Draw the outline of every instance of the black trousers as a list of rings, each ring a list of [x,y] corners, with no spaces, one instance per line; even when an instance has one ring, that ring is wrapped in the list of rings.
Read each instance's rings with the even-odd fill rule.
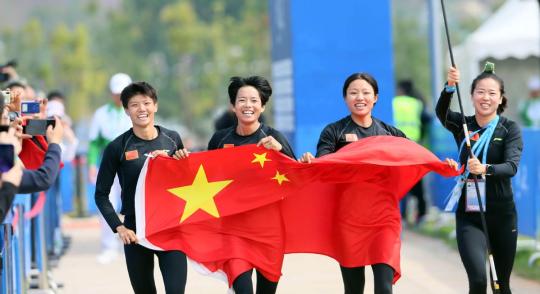
[[[236,294],[253,294],[253,286],[251,277],[253,271],[249,270],[240,275],[234,280],[233,284],[233,288]],[[261,294],[272,294],[276,293],[278,282],[273,282],[267,279],[258,271],[256,271],[257,279],[256,292],[254,293]]]
[[[486,293],[488,284],[486,271],[487,251],[487,247],[479,213],[466,213],[466,215],[456,215],[456,224],[457,242],[460,255],[468,277],[469,285],[469,293],[474,294],[481,294]],[[495,266],[501,293],[504,294],[511,293],[509,281],[513,266],[516,251],[517,237],[517,217],[515,211],[508,211],[495,214],[486,215],[486,219]]]
[[[365,267],[357,267],[351,268],[340,266],[344,285],[344,294],[359,294],[364,293],[365,279]],[[386,264],[373,264],[372,267],[374,278],[374,294],[388,294],[392,293],[392,284],[394,273],[393,268]]]
[[[134,293],[139,294],[152,294],[156,293],[156,288],[154,278],[154,255],[157,256],[165,287],[166,293],[177,294],[181,294],[185,292],[185,288],[187,276],[187,262],[185,254],[180,251],[160,251],[149,249],[137,244],[131,244],[129,245],[124,245],[126,263],[130,280]],[[126,216],[124,224],[127,228],[135,230],[135,219],[131,216]]]

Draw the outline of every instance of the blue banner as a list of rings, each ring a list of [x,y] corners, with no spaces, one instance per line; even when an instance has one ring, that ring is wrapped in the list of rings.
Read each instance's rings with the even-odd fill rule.
[[[274,104],[274,126],[290,138],[296,154],[315,150],[317,141],[324,126],[341,118],[349,113],[342,97],[342,86],[348,76],[356,72],[367,72],[374,76],[379,85],[379,99],[374,109],[374,116],[388,123],[392,123],[392,100],[394,92],[393,52],[391,34],[390,0],[370,1],[345,0],[334,3],[323,1],[313,1],[309,2],[284,0],[270,1],[272,41]]]

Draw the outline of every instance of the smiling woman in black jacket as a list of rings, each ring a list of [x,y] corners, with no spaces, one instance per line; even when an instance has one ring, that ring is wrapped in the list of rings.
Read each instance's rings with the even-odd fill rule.
[[[462,182],[456,186],[454,196],[446,207],[453,208],[457,203],[456,224],[458,249],[469,279],[469,293],[486,293],[487,279],[485,267],[487,247],[482,227],[475,189],[470,180],[471,174],[484,176],[478,181],[486,213],[486,219],[496,270],[502,293],[511,293],[509,282],[516,250],[517,234],[517,218],[510,178],[516,174],[523,147],[520,128],[516,123],[500,115],[508,103],[505,94],[503,80],[490,69],[486,70],[473,80],[470,92],[475,111],[475,115],[465,117],[475,158],[468,160],[468,151],[463,147],[464,137],[461,115],[450,110],[451,99],[459,79],[459,71],[455,68],[449,68],[447,86],[442,92],[436,107],[437,116],[445,128],[451,131],[460,150],[459,157],[461,164],[466,164],[468,172]]]

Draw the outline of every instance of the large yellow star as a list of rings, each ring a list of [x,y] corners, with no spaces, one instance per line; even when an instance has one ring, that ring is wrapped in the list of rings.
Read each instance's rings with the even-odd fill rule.
[[[217,218],[219,217],[219,212],[214,201],[214,196],[232,182],[232,180],[219,181],[213,182],[208,182],[205,171],[202,165],[201,165],[198,170],[192,185],[168,189],[169,192],[186,201],[185,207],[180,222],[182,222],[200,209]]]
[[[278,184],[280,185],[283,183],[281,182],[287,181],[285,182],[290,182],[290,181],[286,176],[285,174],[280,174],[279,171],[276,171],[276,175],[271,179],[276,180],[277,180]]]
[[[257,162],[261,165],[262,169],[264,166],[264,162],[268,161],[272,161],[271,160],[266,158],[267,152],[260,154],[253,153],[254,157],[255,155],[255,159],[253,159],[251,163],[257,163]]]

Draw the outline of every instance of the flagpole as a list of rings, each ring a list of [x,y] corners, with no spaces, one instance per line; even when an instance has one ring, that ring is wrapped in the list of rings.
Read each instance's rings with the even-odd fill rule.
[[[488,231],[485,216],[482,200],[480,196],[480,191],[478,183],[477,176],[473,174],[472,175],[476,191],[483,231],[485,236],[488,254],[488,258],[490,266],[491,275],[490,276],[493,293],[500,293],[500,289],[496,272],[495,265],[492,253]],[[464,136],[466,140],[466,144],[468,153],[470,158],[473,158],[466,120],[465,117],[459,87],[459,83],[456,82],[456,90],[461,114],[463,126]],[[445,7],[444,0],[441,0],[441,5],[443,16],[445,30],[452,67],[456,67],[452,49],[447,20]]]

